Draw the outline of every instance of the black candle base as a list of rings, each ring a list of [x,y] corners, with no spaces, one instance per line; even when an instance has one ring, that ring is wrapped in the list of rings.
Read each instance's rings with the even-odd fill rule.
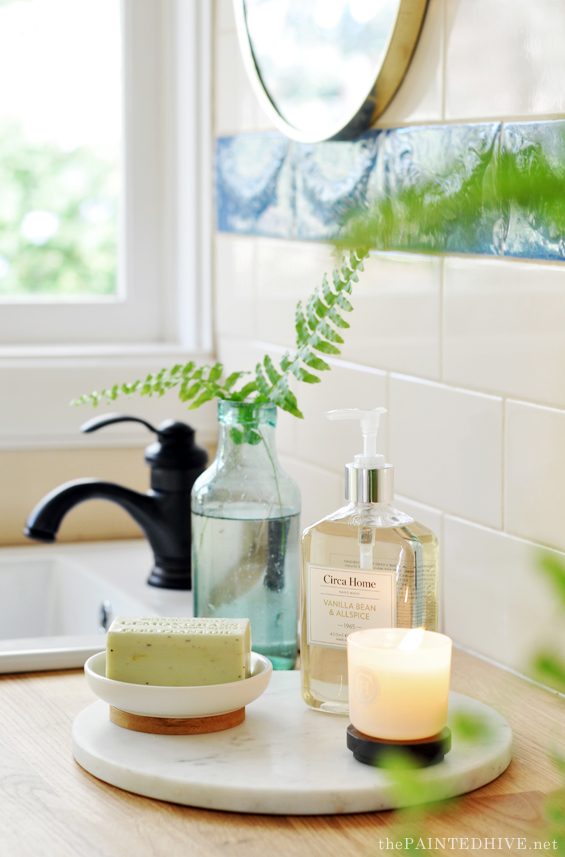
[[[362,763],[374,766],[382,766],[390,756],[392,751],[401,750],[406,759],[416,767],[426,767],[440,763],[451,748],[451,731],[446,727],[438,734],[429,738],[413,741],[388,741],[366,735],[350,724],[347,729],[347,746],[353,753],[355,759]]]

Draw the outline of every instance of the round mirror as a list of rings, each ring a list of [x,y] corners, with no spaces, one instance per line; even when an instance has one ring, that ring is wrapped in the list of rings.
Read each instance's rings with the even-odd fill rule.
[[[371,126],[391,100],[408,67],[423,21],[427,0],[234,0],[239,39],[246,67],[257,96],[274,123],[291,138],[306,142],[327,140],[352,139]]]

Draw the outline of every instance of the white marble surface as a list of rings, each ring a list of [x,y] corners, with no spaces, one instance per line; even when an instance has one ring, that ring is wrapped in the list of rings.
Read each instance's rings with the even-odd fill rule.
[[[108,705],[98,700],[80,713],[73,724],[73,754],[79,765],[99,779],[133,793],[189,806],[240,812],[299,815],[356,813],[387,809],[398,806],[385,772],[357,762],[346,746],[348,718],[309,710],[301,699],[299,672],[275,672],[267,692],[246,709],[246,721],[232,730],[206,735],[176,736],[150,735],[124,730],[109,721]],[[495,711],[476,701],[454,693],[450,694],[450,720],[458,710],[486,718],[489,728],[488,738],[469,744],[454,738],[452,749],[443,762],[419,773],[423,786],[433,786],[433,799],[456,796],[482,786],[503,773],[511,759],[512,732],[507,722]]]

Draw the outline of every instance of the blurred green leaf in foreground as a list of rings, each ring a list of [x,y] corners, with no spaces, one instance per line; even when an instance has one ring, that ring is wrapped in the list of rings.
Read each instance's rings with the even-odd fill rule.
[[[337,239],[338,248],[370,247],[379,250],[402,250],[422,253],[478,252],[477,247],[488,245],[488,251],[498,256],[505,253],[505,244],[511,223],[520,224],[525,231],[532,229],[551,241],[560,241],[565,235],[565,161],[563,157],[550,157],[541,144],[533,142],[499,152],[496,137],[492,147],[480,156],[476,152],[474,159],[460,158],[452,163],[443,163],[432,177],[428,175],[412,177],[391,194],[366,204],[350,212]],[[553,146],[565,153],[565,132]]]

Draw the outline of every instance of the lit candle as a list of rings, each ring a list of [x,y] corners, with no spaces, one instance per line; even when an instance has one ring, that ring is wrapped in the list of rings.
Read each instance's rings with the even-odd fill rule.
[[[347,639],[349,687],[349,712],[353,726],[366,735],[384,740],[405,741],[424,739],[436,735],[445,727],[447,719],[452,642],[448,636],[420,629],[401,629],[383,628],[362,630],[350,634]]]

